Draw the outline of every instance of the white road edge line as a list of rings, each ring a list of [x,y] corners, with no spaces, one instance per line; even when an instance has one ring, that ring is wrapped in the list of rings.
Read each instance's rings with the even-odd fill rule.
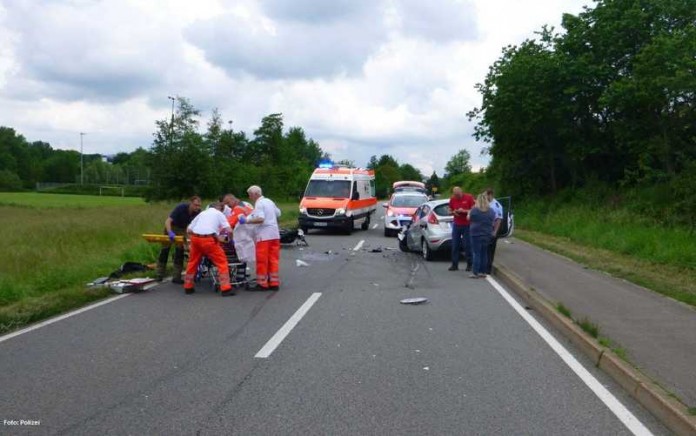
[[[312,294],[308,299],[292,316],[268,341],[256,354],[254,358],[268,358],[311,308],[323,293],[317,293]]]
[[[591,374],[579,363],[571,353],[548,332],[541,324],[522,308],[498,282],[489,275],[486,279],[512,307],[561,358],[595,394],[616,416],[634,435],[653,435],[650,431],[610,392]]]
[[[353,251],[357,251],[361,249],[365,241],[366,240],[360,240],[357,245],[353,248]]]
[[[378,224],[374,224],[372,228],[375,229],[380,225]]]
[[[6,335],[0,337],[0,343],[18,336],[46,326],[68,318],[82,313],[95,308],[118,300],[133,295],[130,293],[126,293],[82,308],[42,322]]]

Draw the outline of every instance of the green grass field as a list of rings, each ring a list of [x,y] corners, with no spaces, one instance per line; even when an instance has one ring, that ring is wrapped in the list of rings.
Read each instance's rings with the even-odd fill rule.
[[[164,222],[175,203],[148,204],[141,200],[132,198],[44,194],[0,194],[0,259],[0,323],[0,334],[83,305],[109,295],[109,291],[102,289],[89,289],[84,285],[96,278],[107,275],[118,268],[123,262],[131,261],[149,264],[155,262],[161,246],[145,242],[140,235],[144,233],[160,233]],[[281,225],[291,227],[297,223],[297,204],[278,204],[283,211]]]
[[[35,208],[89,208],[109,206],[144,205],[145,203],[141,198],[101,196],[58,194],[32,193],[20,193],[0,192],[0,206],[11,206]]]

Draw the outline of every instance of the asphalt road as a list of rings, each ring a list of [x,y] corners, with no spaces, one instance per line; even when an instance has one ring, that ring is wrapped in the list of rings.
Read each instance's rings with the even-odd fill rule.
[[[196,294],[187,296],[180,287],[167,282],[145,293],[131,295],[35,330],[0,342],[0,434],[103,434],[385,434],[389,435],[422,434],[632,434],[629,429],[486,280],[469,280],[465,271],[447,272],[447,259],[426,263],[418,255],[398,252],[396,238],[384,238],[382,226],[348,236],[311,231],[307,248],[290,247],[282,249],[281,291],[272,293],[241,292],[235,297],[221,298],[205,285],[199,285]],[[608,380],[591,368],[587,368],[651,431],[658,435],[669,433]],[[266,359],[255,356],[308,300],[315,302]],[[398,303],[403,297],[428,297],[429,304],[408,306]],[[37,426],[7,425],[9,420],[40,420]],[[297,258],[309,266],[296,266]]]

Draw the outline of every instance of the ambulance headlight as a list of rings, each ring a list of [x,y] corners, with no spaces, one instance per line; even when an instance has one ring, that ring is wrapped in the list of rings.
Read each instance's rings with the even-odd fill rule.
[[[394,212],[392,210],[388,210],[387,212],[387,216],[394,216]]]
[[[346,212],[345,208],[337,208],[335,212],[336,215],[345,215],[346,213]]]
[[[300,207],[299,209],[299,213],[301,214],[305,214],[307,213],[307,209],[304,207]]]

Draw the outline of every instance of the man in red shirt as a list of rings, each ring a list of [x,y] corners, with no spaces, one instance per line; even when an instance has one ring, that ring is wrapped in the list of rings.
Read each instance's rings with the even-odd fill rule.
[[[451,212],[454,216],[454,221],[452,227],[452,243],[451,258],[452,264],[449,268],[450,271],[457,271],[458,267],[461,248],[463,247],[465,252],[467,264],[466,271],[471,271],[471,246],[469,234],[469,220],[467,215],[470,209],[474,206],[475,200],[471,194],[463,193],[460,187],[454,187],[452,196],[449,202],[449,207]]]

